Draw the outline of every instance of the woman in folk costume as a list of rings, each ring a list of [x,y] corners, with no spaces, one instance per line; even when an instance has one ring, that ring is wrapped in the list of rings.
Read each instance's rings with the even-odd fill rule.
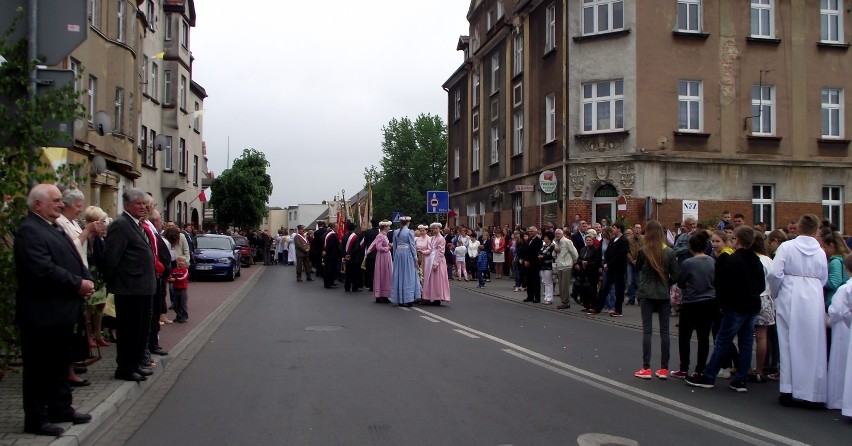
[[[408,227],[411,217],[405,216],[400,218],[401,227],[393,233],[393,269],[390,300],[395,304],[408,307],[412,306],[414,301],[421,297],[421,288],[417,272],[417,254],[413,232]]]
[[[425,255],[423,267],[424,276],[423,283],[423,300],[432,305],[441,305],[442,300],[448,302],[451,300],[448,274],[446,266],[446,259],[444,255],[446,243],[444,238],[441,234],[441,223],[436,222],[429,225],[432,231],[431,244],[429,251],[424,253]]]
[[[852,324],[852,279],[837,289],[828,310],[829,320],[831,327],[831,347],[828,365],[827,400],[826,407],[830,409],[842,409],[843,416],[852,416],[852,363],[852,354],[850,354],[850,324]],[[843,264],[848,275],[852,269],[852,253],[845,256]]]
[[[417,264],[419,277],[421,284],[423,283],[424,271],[423,267],[424,263],[424,258],[429,255],[427,252],[430,248],[431,243],[429,233],[429,227],[420,224],[415,232],[415,243],[417,254]]]
[[[391,294],[391,284],[393,272],[393,261],[391,257],[390,246],[389,240],[387,234],[390,230],[391,222],[386,220],[379,223],[379,227],[380,231],[370,246],[366,249],[366,254],[376,250],[375,264],[373,280],[373,292],[376,303],[385,303],[390,302],[389,297]]]

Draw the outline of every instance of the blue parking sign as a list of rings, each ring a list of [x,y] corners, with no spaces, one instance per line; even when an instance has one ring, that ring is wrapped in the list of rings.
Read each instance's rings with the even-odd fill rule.
[[[449,195],[448,191],[428,191],[427,194],[426,201],[427,213],[436,213],[441,214],[449,212]]]

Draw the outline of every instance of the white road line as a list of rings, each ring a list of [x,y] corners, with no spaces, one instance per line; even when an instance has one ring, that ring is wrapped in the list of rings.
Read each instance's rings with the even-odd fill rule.
[[[436,319],[429,317],[430,316],[421,315],[420,317],[431,322],[435,323],[439,323],[440,321]]]
[[[479,339],[479,336],[477,336],[466,331],[459,329],[454,329],[452,330],[470,338],[477,339]]]
[[[734,436],[754,444],[770,444],[758,439],[752,438],[718,425],[708,423],[699,418],[706,418],[716,423],[747,432],[783,444],[793,446],[804,446],[808,444],[725,417],[649,392],[622,383],[596,374],[557,360],[518,345],[511,342],[442,317],[419,308],[413,310],[429,315],[433,318],[508,347],[513,350],[504,350],[513,355],[574,379],[582,381],[620,396],[648,405],[650,400],[658,402],[653,407],[723,433]],[[625,395],[626,391],[635,395]]]

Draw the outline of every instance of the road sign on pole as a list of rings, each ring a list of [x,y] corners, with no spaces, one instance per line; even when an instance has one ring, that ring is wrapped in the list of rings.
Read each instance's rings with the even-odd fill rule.
[[[428,191],[427,194],[426,201],[427,213],[437,213],[441,214],[449,212],[449,195],[448,191]]]
[[[402,211],[394,211],[393,213],[392,211],[391,221],[394,223],[399,223],[401,217],[405,215],[404,214]]]
[[[88,22],[88,2],[84,0],[37,0],[37,54],[44,57],[40,62],[45,65],[57,65],[86,39],[89,27]],[[1,0],[0,5],[0,34],[7,31],[12,22],[17,16],[16,10],[20,7],[25,11],[17,25],[16,31],[10,37],[10,42],[27,37],[27,10],[30,4],[29,0]]]

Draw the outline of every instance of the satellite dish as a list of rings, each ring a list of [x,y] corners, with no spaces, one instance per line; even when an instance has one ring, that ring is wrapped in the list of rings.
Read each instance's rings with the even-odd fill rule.
[[[96,131],[99,135],[104,136],[107,130],[111,128],[111,122],[109,116],[106,112],[102,111],[98,111],[94,117],[93,123]]]
[[[156,150],[162,150],[166,147],[170,145],[169,143],[169,139],[166,135],[162,134],[158,134],[160,135],[156,136],[153,143]]]
[[[107,169],[106,161],[101,155],[97,155],[92,158],[90,168],[92,173],[99,174],[105,172]]]

